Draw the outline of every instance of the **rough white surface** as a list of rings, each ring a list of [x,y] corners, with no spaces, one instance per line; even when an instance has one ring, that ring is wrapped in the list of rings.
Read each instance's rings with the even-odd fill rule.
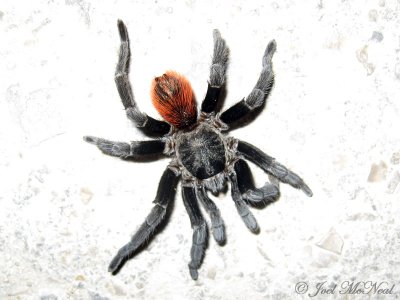
[[[17,1],[0,1],[0,270],[0,299],[296,299],[295,284],[300,281],[308,282],[311,290],[317,282],[338,283],[345,281],[385,281],[396,285],[394,292],[400,292],[399,216],[400,126],[400,3],[394,0],[348,1],[199,1],[93,1],[81,0]],[[127,263],[115,278],[107,272],[108,263],[119,247],[126,242],[151,209],[159,178],[169,160],[147,163],[129,163],[103,155],[93,146],[83,142],[82,136],[88,134],[121,141],[140,140],[145,138],[125,117],[113,80],[119,42],[116,20],[124,19],[130,32],[133,55],[131,77],[140,108],[154,116],[158,115],[148,99],[151,78],[173,68],[189,77],[200,103],[204,96],[212,50],[212,30],[218,27],[231,49],[226,107],[241,99],[249,93],[260,71],[262,54],[269,40],[276,39],[278,48],[273,60],[277,81],[264,112],[251,124],[234,131],[233,135],[256,145],[302,176],[314,192],[314,197],[308,198],[300,191],[281,184],[281,200],[263,210],[253,211],[262,229],[259,235],[250,234],[238,216],[228,193],[216,200],[226,224],[228,243],[221,248],[211,239],[198,282],[191,281],[187,268],[191,239],[191,228],[178,191],[173,212],[168,225],[142,253]],[[327,251],[317,245],[333,232],[335,241],[344,243],[340,251]],[[268,177],[254,167],[257,183],[262,184]],[[323,299],[344,297],[336,293]]]

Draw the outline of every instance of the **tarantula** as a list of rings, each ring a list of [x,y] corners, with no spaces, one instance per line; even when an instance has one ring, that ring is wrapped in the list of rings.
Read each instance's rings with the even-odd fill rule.
[[[239,214],[250,231],[257,232],[259,227],[247,205],[263,206],[276,200],[280,196],[278,180],[302,191],[308,196],[312,196],[312,191],[300,177],[254,146],[246,142],[230,137],[226,133],[232,124],[250,115],[263,105],[270,92],[274,82],[272,66],[272,58],[276,48],[276,41],[270,41],[262,58],[262,70],[256,85],[247,97],[220,114],[217,110],[218,99],[225,83],[229,51],[218,30],[213,31],[214,47],[207,92],[202,104],[199,117],[193,91],[187,79],[172,70],[153,80],[151,94],[153,104],[165,121],[157,120],[140,111],[137,106],[129,79],[130,51],[128,32],[124,23],[118,19],[118,26],[121,43],[115,77],[117,88],[128,118],[146,133],[158,139],[127,143],[110,141],[102,138],[85,136],[84,140],[95,145],[105,154],[125,159],[141,160],[153,156],[167,155],[173,158],[161,177],[156,196],[154,201],[155,205],[144,222],[126,245],[121,248],[109,265],[109,270],[114,275],[122,268],[126,261],[134,256],[145,244],[166,217],[168,208],[173,201],[179,179],[181,180],[183,202],[189,216],[193,232],[189,270],[193,280],[198,279],[198,272],[203,260],[208,240],[208,230],[206,222],[199,207],[200,202],[210,217],[213,236],[217,243],[223,244],[226,238],[224,224],[217,207],[207,194],[208,191],[217,194],[225,189],[227,182],[230,182],[232,198]],[[255,188],[250,169],[245,159],[249,160],[269,174],[271,183],[267,182],[260,188]]]

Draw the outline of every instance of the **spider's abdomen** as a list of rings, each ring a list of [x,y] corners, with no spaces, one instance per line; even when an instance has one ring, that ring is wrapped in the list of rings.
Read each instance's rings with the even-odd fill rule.
[[[177,151],[182,164],[193,176],[199,179],[207,179],[223,171],[225,167],[226,160],[224,143],[219,135],[207,125],[203,124],[191,132],[185,133],[180,136],[177,146]]]
[[[157,77],[153,80],[151,92],[153,104],[162,117],[169,123],[180,129],[186,128],[194,124],[197,119],[197,109],[194,94],[191,86],[188,80],[183,76],[174,71],[167,71],[164,75]]]

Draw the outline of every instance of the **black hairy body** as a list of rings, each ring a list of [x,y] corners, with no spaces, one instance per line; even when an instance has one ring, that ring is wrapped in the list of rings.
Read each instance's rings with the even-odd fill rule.
[[[206,123],[198,125],[195,129],[188,132],[180,134],[179,141],[177,144],[176,151],[179,160],[189,173],[196,178],[201,180],[209,178],[216,175],[224,170],[226,166],[226,157],[225,152],[226,146],[223,138],[213,127]]]
[[[152,92],[153,104],[166,121],[157,120],[140,111],[137,106],[129,79],[130,53],[129,41],[127,29],[123,22],[119,20],[118,25],[121,41],[119,57],[115,75],[115,81],[128,118],[147,134],[157,138],[149,141],[116,142],[96,137],[88,136],[84,137],[85,141],[95,144],[104,154],[130,160],[142,160],[152,156],[167,156],[171,159],[160,180],[153,207],[146,219],[133,236],[130,242],[121,248],[109,265],[109,271],[115,274],[121,269],[127,260],[133,257],[155,232],[163,220],[167,219],[167,210],[175,199],[176,187],[180,180],[182,188],[182,198],[189,217],[193,231],[189,268],[191,277],[196,280],[204,257],[208,239],[208,225],[202,214],[199,205],[203,206],[210,218],[212,234],[217,243],[222,244],[226,239],[224,223],[215,202],[208,196],[208,192],[216,194],[226,189],[228,183],[230,184],[231,196],[239,215],[249,230],[256,233],[260,229],[248,206],[263,207],[279,198],[279,181],[301,190],[308,196],[312,196],[311,190],[299,176],[253,145],[229,136],[228,132],[236,122],[253,114],[257,109],[262,108],[272,88],[274,81],[272,66],[272,58],[276,48],[275,40],[269,43],[262,58],[262,68],[259,78],[250,94],[245,98],[221,113],[218,110],[219,95],[225,84],[229,52],[225,42],[217,30],[214,31],[214,51],[211,66],[207,92],[199,114],[189,82],[181,75],[171,70],[153,81]],[[265,171],[271,179],[258,189],[254,184],[247,159]]]

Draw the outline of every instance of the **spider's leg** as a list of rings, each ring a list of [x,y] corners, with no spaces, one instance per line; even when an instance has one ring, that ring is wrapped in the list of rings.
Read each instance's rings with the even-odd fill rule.
[[[87,142],[95,145],[105,154],[112,156],[119,157],[123,159],[132,158],[140,158],[153,156],[162,154],[165,148],[165,142],[160,140],[142,141],[134,141],[129,144],[124,142],[119,142],[111,141],[101,138],[90,136],[85,136],[84,139]]]
[[[198,199],[200,200],[203,205],[203,206],[207,212],[210,216],[212,227],[212,231],[214,238],[218,244],[223,244],[226,238],[225,233],[224,223],[220,215],[220,211],[219,210],[213,201],[208,197],[207,193],[204,188],[204,187],[196,189]]]
[[[279,188],[275,185],[267,182],[260,188],[256,188],[253,181],[253,177],[250,169],[246,161],[240,159],[234,164],[234,169],[237,175],[238,185],[243,198],[250,203],[256,205],[262,204],[264,205],[268,203],[273,202],[279,197]]]
[[[171,127],[167,122],[157,120],[143,113],[138,109],[129,79],[130,56],[131,56],[128,33],[126,26],[121,20],[118,20],[118,26],[121,43],[119,53],[119,58],[115,74],[115,80],[118,91],[128,117],[131,120],[140,128],[151,135],[161,136],[166,134],[170,131]]]
[[[223,122],[229,125],[244,117],[249,114],[257,108],[263,105],[269,94],[273,86],[274,82],[274,76],[272,66],[272,59],[273,55],[276,50],[276,44],[275,39],[269,42],[262,59],[262,70],[258,80],[255,86],[249,95],[244,99],[232,106],[222,113],[220,117]]]
[[[231,184],[231,191],[232,197],[234,201],[238,212],[248,229],[254,233],[258,233],[259,229],[256,219],[250,211],[248,206],[247,205],[244,201],[240,192],[236,174],[237,173],[233,172],[229,175],[229,177]]]
[[[120,269],[122,268],[126,261],[134,256],[139,247],[140,247],[147,242],[157,227],[166,216],[167,209],[173,199],[174,199],[176,191],[176,186],[178,181],[179,175],[169,168],[167,168],[164,172],[161,178],[156,196],[154,201],[155,205],[143,224],[139,228],[137,232],[132,237],[130,242],[121,248],[111,262],[108,269],[113,275],[117,274]]]
[[[284,183],[286,183],[298,189],[301,189],[307,196],[311,197],[313,194],[311,190],[302,179],[298,175],[291,171],[271,157],[266,154],[259,149],[252,145],[243,141],[239,141],[238,144],[237,151],[245,158],[252,162],[258,166],[266,172],[272,175],[279,180]]]
[[[229,50],[224,39],[223,40],[220,33],[216,28],[213,33],[214,41],[214,48],[211,67],[210,68],[210,75],[207,92],[206,96],[202,103],[201,111],[205,113],[210,113],[214,111],[217,105],[218,99],[222,88],[226,80],[226,72],[228,64]]]
[[[208,239],[208,234],[207,225],[201,213],[197,200],[196,194],[196,190],[194,186],[182,186],[182,195],[184,204],[190,219],[191,225],[193,229],[192,243],[191,252],[191,262],[188,264],[189,268],[190,274],[193,280],[197,280],[198,276],[198,272],[197,271],[200,267],[203,260]]]

